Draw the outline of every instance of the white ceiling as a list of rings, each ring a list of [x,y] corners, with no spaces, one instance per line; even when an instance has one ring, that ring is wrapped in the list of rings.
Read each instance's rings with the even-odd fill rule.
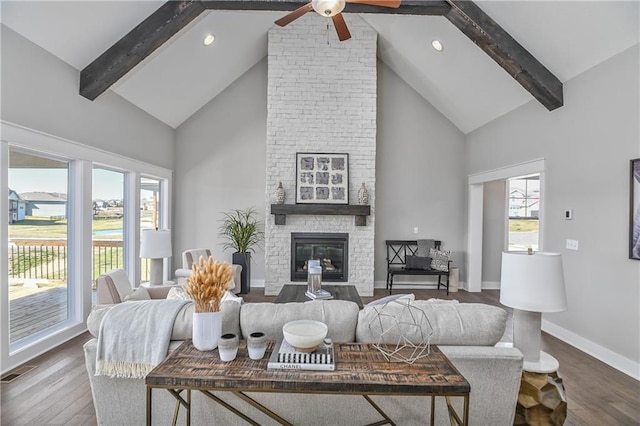
[[[463,132],[467,133],[533,99],[531,95],[444,17],[362,14],[363,18],[379,33],[379,57],[384,62]],[[267,53],[267,31],[284,12],[237,12],[207,11],[189,25],[112,87],[116,93],[173,128],[178,126],[264,57]],[[640,1],[481,1],[477,4],[563,82],[640,42]],[[1,12],[1,22],[80,71],[160,6],[162,1],[3,1]],[[432,39],[443,41],[444,52],[437,53],[429,46]],[[201,41],[207,33],[215,33],[216,41],[208,48]],[[310,12],[304,18],[326,25],[326,19]]]

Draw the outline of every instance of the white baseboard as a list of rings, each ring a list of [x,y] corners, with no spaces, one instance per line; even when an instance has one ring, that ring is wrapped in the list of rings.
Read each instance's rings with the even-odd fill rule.
[[[578,335],[555,324],[543,319],[542,324],[542,330],[555,337],[588,354],[605,363],[637,380],[640,380],[640,363],[636,362],[593,342]]]
[[[498,290],[502,287],[500,287],[500,283],[498,280],[497,282],[493,281],[483,281],[481,285],[482,290]]]
[[[265,286],[265,281],[264,279],[258,280],[252,279],[250,283],[251,287],[262,288],[266,287]]]

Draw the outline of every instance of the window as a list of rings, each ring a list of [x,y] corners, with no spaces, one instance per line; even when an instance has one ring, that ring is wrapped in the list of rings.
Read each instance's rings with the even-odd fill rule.
[[[95,286],[95,281],[98,276],[115,268],[125,268],[124,223],[125,203],[124,190],[124,173],[111,170],[100,167],[93,167],[92,207],[92,257],[93,261],[92,280]],[[93,297],[93,306],[97,298]]]
[[[140,177],[140,230],[149,229],[161,229],[163,221],[161,215],[161,199],[161,180],[145,177]],[[141,258],[141,277],[142,281],[148,281],[150,278],[150,259]]]
[[[526,251],[529,247],[536,251],[539,249],[539,224],[540,202],[540,174],[530,175],[508,179],[508,244],[508,251]]]
[[[9,327],[10,345],[25,340],[70,319],[68,306],[70,287],[68,283],[68,240],[69,166],[67,162],[18,150],[10,149],[9,154],[8,180],[10,199],[9,207],[8,250],[9,313]]]
[[[170,228],[169,206],[172,171],[8,123],[0,122],[0,181],[4,187],[0,201],[0,262],[3,266],[0,278],[0,370],[7,371],[85,331],[87,316],[96,292],[92,285],[97,274],[114,267],[125,267],[133,284],[140,281],[139,237],[140,229],[141,194],[146,194],[141,188],[146,180],[154,181],[156,206],[149,213],[149,228],[157,224],[162,228]],[[25,308],[25,303],[44,292],[48,295],[42,303]],[[106,253],[94,253],[94,245],[100,239]],[[30,323],[24,335],[17,334],[16,326]]]

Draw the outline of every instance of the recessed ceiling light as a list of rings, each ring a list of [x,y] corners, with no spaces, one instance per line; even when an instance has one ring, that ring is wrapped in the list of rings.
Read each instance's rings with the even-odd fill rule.
[[[215,39],[215,36],[211,34],[209,34],[204,38],[203,43],[206,46],[208,46],[212,44]]]
[[[437,51],[439,52],[443,51],[443,47],[442,43],[438,40],[433,40],[431,43],[432,47]]]

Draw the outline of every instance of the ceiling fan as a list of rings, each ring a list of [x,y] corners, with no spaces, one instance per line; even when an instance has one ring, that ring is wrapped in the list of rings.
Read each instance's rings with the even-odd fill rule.
[[[319,14],[326,17],[331,17],[333,21],[339,40],[342,41],[349,39],[351,36],[344,19],[341,13],[345,6],[345,3],[359,3],[382,7],[397,8],[400,6],[401,0],[313,0],[274,22],[279,26],[284,27],[313,9]]]

